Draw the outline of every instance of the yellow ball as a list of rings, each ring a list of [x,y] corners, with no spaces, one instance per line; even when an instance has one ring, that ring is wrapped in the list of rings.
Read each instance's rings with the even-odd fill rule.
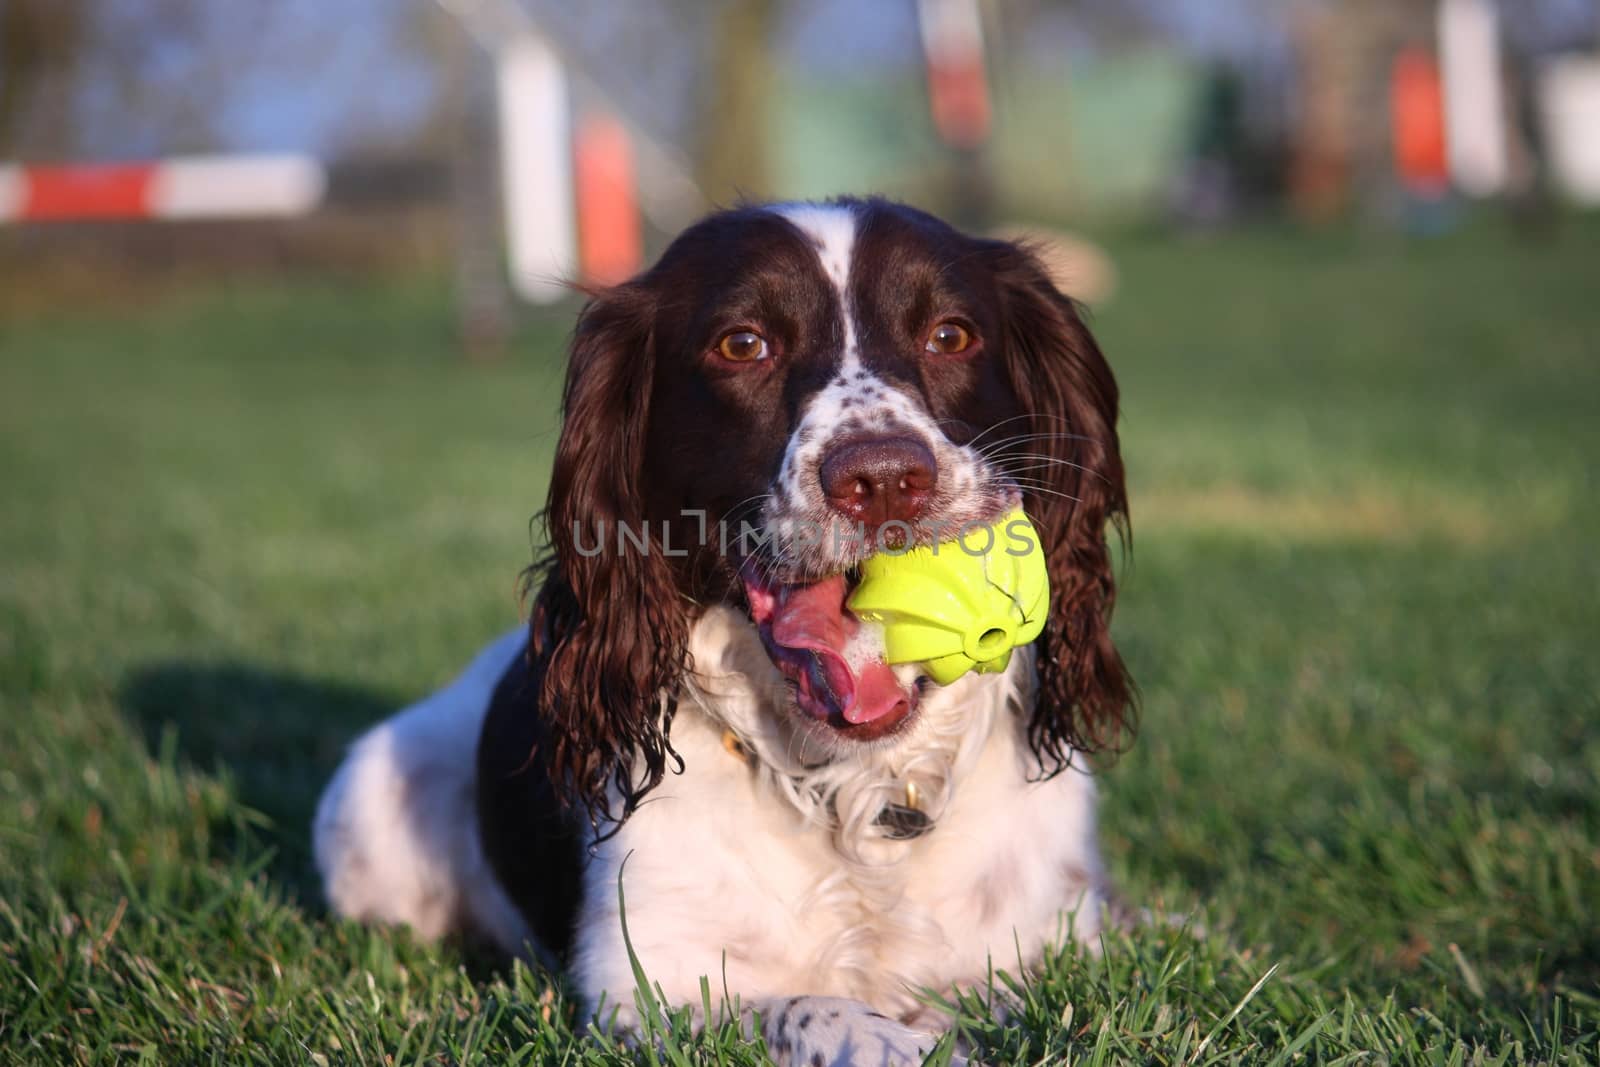
[[[969,528],[960,539],[898,553],[884,552],[867,559],[861,566],[862,578],[847,603],[859,619],[883,624],[886,660],[891,664],[923,663],[933,681],[946,686],[971,670],[989,674],[1006,669],[1013,648],[1033,641],[1042,632],[1048,611],[1049,585],[1043,545],[1020,506],[990,526]]]

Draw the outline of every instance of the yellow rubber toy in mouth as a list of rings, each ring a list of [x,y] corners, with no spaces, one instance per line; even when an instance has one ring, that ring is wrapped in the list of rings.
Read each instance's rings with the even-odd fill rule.
[[[922,663],[933,681],[946,686],[971,670],[991,674],[1006,669],[1013,649],[1037,639],[1045,624],[1049,602],[1049,584],[1043,544],[1020,506],[989,526],[967,528],[959,539],[897,553],[882,552],[861,563],[861,580],[848,599],[848,607],[860,619],[884,625],[885,658],[890,664]]]

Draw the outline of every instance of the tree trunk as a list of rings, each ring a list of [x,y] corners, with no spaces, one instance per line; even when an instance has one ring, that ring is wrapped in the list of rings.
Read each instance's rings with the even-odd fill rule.
[[[727,0],[717,18],[714,47],[708,59],[711,67],[699,133],[700,149],[697,171],[701,188],[714,204],[728,204],[741,197],[760,198],[771,195],[766,156],[772,62],[769,45],[778,13],[778,0]]]

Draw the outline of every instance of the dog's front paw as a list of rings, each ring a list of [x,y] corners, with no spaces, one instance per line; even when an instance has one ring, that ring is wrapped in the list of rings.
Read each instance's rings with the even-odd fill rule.
[[[768,1050],[780,1067],[901,1067],[908,1064],[921,1064],[939,1040],[939,1035],[913,1028],[883,1014],[860,1001],[836,997],[802,996],[770,1001],[763,1014],[761,1031]],[[967,1062],[960,1055],[951,1057],[951,1064],[960,1067]]]

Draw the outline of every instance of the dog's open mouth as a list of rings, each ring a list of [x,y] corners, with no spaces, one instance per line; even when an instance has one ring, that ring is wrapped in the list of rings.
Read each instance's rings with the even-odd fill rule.
[[[885,660],[881,643],[845,606],[853,583],[847,575],[835,575],[812,582],[795,582],[760,575],[758,566],[748,565],[742,571],[752,617],[771,660],[791,684],[797,705],[804,714],[835,729],[839,734],[859,740],[874,740],[891,734],[908,721],[917,703],[916,686],[904,686]]]

